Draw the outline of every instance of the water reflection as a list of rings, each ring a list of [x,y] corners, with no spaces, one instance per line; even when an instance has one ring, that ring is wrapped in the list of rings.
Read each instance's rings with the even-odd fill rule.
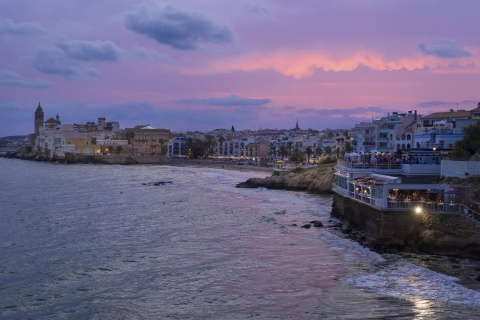
[[[416,315],[415,319],[431,319],[431,318],[434,314],[433,307],[434,309],[434,304],[431,300],[419,299],[415,299],[417,298],[413,299],[409,299],[413,304],[413,311]]]

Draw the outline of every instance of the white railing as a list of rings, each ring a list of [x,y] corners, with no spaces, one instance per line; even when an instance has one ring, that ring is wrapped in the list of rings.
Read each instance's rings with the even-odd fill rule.
[[[381,207],[381,199],[376,199],[353,192],[333,184],[332,187],[332,191],[344,196],[374,207],[380,210],[399,211],[413,210],[418,207],[423,211],[427,211],[433,213],[453,213],[465,215],[476,221],[480,221],[480,213],[460,203],[445,203],[437,202],[415,201],[387,201],[387,208]]]
[[[402,163],[390,162],[373,163],[371,162],[367,163],[361,162],[355,162],[339,160],[337,162],[337,166],[339,169],[343,169],[347,171],[353,171],[357,170],[362,171],[383,172],[388,171],[402,171]]]

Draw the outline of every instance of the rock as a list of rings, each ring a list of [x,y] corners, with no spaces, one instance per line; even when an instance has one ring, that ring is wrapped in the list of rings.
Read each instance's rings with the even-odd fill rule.
[[[301,190],[308,191],[314,193],[330,193],[334,175],[334,164],[328,164],[315,167],[286,173],[274,172],[271,177],[259,178],[251,178],[244,182],[237,184],[236,187],[241,188],[251,188],[264,187],[270,189]]]
[[[301,228],[309,229],[311,226],[308,222],[307,224],[304,224]]]
[[[313,227],[317,227],[318,228],[323,227],[323,225],[321,221],[315,220],[310,222],[310,223],[313,224]]]

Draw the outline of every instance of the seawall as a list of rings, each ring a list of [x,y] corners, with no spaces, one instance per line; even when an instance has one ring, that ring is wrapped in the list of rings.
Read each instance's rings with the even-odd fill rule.
[[[428,212],[416,213],[412,211],[382,211],[334,193],[331,215],[341,220],[343,229],[348,232],[354,230],[358,240],[378,251],[398,250],[402,251],[419,252],[475,259],[480,259],[480,222],[473,220],[467,216],[456,213]]]

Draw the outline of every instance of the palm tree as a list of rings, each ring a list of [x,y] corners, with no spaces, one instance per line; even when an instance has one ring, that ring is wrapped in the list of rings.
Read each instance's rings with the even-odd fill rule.
[[[306,149],[307,159],[308,164],[309,162],[310,156],[314,153],[312,147],[310,146],[309,145]]]
[[[215,137],[212,135],[206,135],[205,138],[205,140],[207,155],[212,155],[213,152],[212,147],[213,146],[215,145]]]
[[[270,154],[272,158],[272,160],[275,160],[277,154],[277,150],[275,145],[273,143],[270,148]]]
[[[284,158],[288,153],[288,151],[287,146],[283,145],[281,145],[280,148],[280,152],[282,160],[284,159]]]
[[[187,156],[188,158],[192,158],[193,156],[193,148],[194,142],[193,144],[193,139],[192,137],[188,137],[187,139],[186,137],[187,152]]]
[[[325,153],[330,156],[332,152],[332,148],[329,146],[328,145],[325,149]]]
[[[160,155],[165,155],[167,151],[167,149],[165,145],[166,141],[165,139],[161,138],[160,138],[158,142],[159,142],[160,146]]]
[[[130,145],[132,154],[133,156],[134,151],[134,147],[133,149],[134,143],[135,133],[132,131],[127,131],[126,135],[128,142],[129,146]]]
[[[123,147],[120,145],[119,145],[115,147],[113,147],[115,146],[111,147],[113,152],[114,150],[117,155],[118,155],[123,151]]]
[[[288,141],[287,143],[289,156],[290,155],[292,154],[292,150],[293,142],[291,141]]]
[[[224,147],[223,142],[224,144],[225,138],[222,136],[221,135],[218,139],[220,147],[220,150],[219,151],[221,155],[224,155]]]

